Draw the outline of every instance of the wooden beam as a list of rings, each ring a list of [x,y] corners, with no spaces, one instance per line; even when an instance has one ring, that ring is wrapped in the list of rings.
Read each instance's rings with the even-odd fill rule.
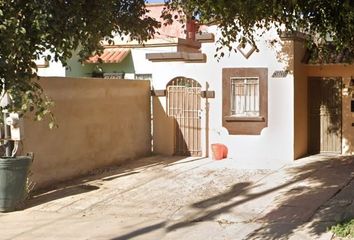
[[[204,98],[215,98],[215,91],[202,91],[201,93],[201,97]]]

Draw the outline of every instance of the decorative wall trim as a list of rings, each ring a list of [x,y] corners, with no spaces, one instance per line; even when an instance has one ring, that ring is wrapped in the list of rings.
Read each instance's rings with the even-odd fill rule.
[[[215,98],[215,91],[202,91],[201,93],[201,97],[204,98]]]
[[[186,62],[201,63],[205,63],[206,61],[206,55],[202,53],[198,53],[180,52],[170,52],[168,53],[147,53],[146,56],[147,59],[153,62],[168,62],[179,61]]]
[[[222,71],[222,87],[223,91],[222,108],[222,122],[223,126],[228,130],[230,135],[259,135],[264,128],[268,125],[268,68],[224,68]],[[254,117],[241,117],[231,116],[231,77],[259,77],[260,109],[260,116]]]
[[[200,42],[201,43],[206,43],[215,42],[215,35],[212,33],[199,33],[197,34],[196,35],[196,41]]]

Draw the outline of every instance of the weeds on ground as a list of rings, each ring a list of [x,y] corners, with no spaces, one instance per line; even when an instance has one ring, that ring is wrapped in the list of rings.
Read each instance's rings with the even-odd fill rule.
[[[335,236],[344,237],[353,237],[354,239],[354,219],[351,219],[344,221],[333,226],[332,226],[330,230],[334,233],[337,235]]]

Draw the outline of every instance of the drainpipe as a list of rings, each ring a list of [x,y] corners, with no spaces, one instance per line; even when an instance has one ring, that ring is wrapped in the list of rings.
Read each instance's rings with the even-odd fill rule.
[[[188,40],[195,41],[196,39],[196,33],[198,29],[197,22],[195,19],[195,17],[189,17],[187,18],[186,29],[186,39]]]

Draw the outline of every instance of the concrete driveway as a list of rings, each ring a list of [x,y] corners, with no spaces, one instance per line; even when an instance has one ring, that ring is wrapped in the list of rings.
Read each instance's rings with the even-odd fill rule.
[[[354,162],[351,157],[315,156],[302,159],[290,164],[271,169],[247,169],[251,164],[241,164],[229,159],[218,161],[207,159],[154,156],[138,160],[123,166],[96,172],[91,176],[58,186],[53,190],[38,194],[24,205],[25,209],[11,213],[0,213],[0,239],[109,239],[113,240],[128,239],[287,239],[331,239],[332,235],[326,232],[326,228],[335,222],[346,217],[354,217]]]

